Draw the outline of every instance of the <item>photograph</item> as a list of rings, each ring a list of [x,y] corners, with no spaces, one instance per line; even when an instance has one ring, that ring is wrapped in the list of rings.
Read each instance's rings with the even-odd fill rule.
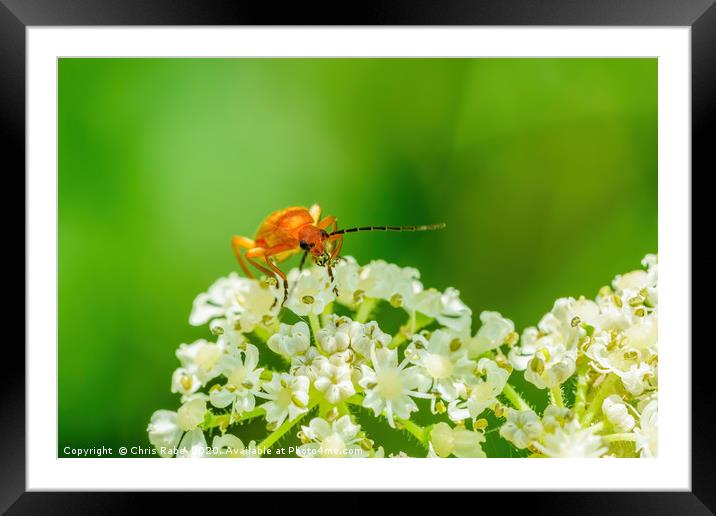
[[[294,57],[58,57],[57,61],[57,458],[516,458],[658,458],[658,296],[659,58],[653,57]]]
[[[7,346],[0,469],[0,514],[129,514],[156,492],[167,510],[187,511],[186,498],[227,496],[284,492],[309,501],[333,492],[470,493],[517,511],[543,514],[716,514],[710,343],[695,332],[704,305],[694,301],[694,231],[694,180],[713,170],[716,0],[632,0],[532,2],[528,0],[408,2],[346,8],[186,0],[0,0],[0,107],[8,201],[23,197],[24,267],[24,320],[6,325],[20,330],[22,346]]]

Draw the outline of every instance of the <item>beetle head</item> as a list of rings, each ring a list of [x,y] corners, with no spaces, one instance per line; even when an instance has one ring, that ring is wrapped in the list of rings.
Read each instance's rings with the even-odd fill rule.
[[[324,230],[311,225],[301,229],[298,236],[299,238],[299,245],[302,250],[310,253],[315,258],[319,258],[326,253],[326,244],[329,237],[328,233]]]

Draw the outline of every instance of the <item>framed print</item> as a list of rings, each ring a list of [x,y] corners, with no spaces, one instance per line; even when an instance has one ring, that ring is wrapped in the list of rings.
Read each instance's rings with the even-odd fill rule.
[[[9,363],[25,363],[4,412],[8,442],[25,443],[6,452],[2,507],[18,513],[112,505],[120,513],[132,507],[130,491],[349,490],[536,491],[514,502],[554,512],[537,491],[554,491],[591,511],[704,512],[715,509],[713,456],[706,424],[711,404],[705,353],[691,336],[691,168],[706,168],[713,111],[715,8],[709,2],[606,4],[597,12],[585,6],[513,4],[407,5],[346,19],[272,13],[235,4],[216,6],[96,2],[5,2],[1,8],[6,139],[26,182],[26,346]],[[62,491],[118,491],[93,496]]]

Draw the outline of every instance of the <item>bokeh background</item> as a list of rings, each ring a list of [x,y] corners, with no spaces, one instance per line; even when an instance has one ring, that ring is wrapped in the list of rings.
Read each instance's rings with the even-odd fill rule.
[[[178,397],[169,392],[177,345],[207,336],[206,330],[187,325],[192,300],[218,277],[238,268],[229,245],[232,234],[252,235],[262,218],[275,209],[318,202],[343,225],[448,223],[446,231],[427,234],[359,234],[346,239],[344,251],[362,262],[377,258],[420,268],[425,286],[458,288],[472,311],[497,310],[514,320],[519,330],[536,323],[560,295],[593,295],[617,273],[637,268],[644,254],[657,251],[657,61],[653,59],[60,59],[59,70],[59,456],[65,447],[148,445],[145,426],[157,408],[177,409]],[[542,394],[516,382],[540,405]],[[488,445],[507,455],[495,439]]]

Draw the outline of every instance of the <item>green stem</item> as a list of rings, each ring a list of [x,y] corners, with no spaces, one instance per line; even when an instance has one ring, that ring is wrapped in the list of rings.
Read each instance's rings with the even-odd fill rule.
[[[268,329],[260,325],[256,325],[253,331],[254,334],[265,343],[272,334]]]
[[[635,442],[636,438],[636,433],[615,433],[611,434],[602,436],[603,440],[608,443],[615,442],[625,441],[630,442]]]
[[[418,425],[410,420],[395,417],[395,422],[401,427],[413,435],[423,446],[427,447],[428,445],[429,437],[427,429]],[[345,399],[343,403],[361,406],[362,404],[363,397],[357,394]]]
[[[319,351],[323,354],[325,354],[321,348],[318,342],[318,332],[321,328],[318,316],[313,313],[309,313],[309,321],[312,334],[313,332],[314,342]]]
[[[620,378],[612,372],[601,384],[598,389],[593,398],[589,403],[589,410],[584,417],[582,424],[584,426],[588,426],[601,410],[602,404],[606,397],[611,394],[615,383]]]
[[[575,403],[574,408],[577,420],[581,420],[586,410],[586,401],[588,389],[588,362],[585,360],[583,365],[578,365],[577,370],[577,379],[575,395]]]
[[[251,411],[246,412],[238,417],[234,417],[233,422],[231,419],[231,414],[211,415],[207,417],[202,425],[203,430],[207,430],[218,427],[223,427],[225,428],[232,424],[245,421],[259,417],[265,414],[265,410],[260,407]]]
[[[396,348],[406,341],[406,340],[414,335],[418,331],[431,323],[433,319],[418,312],[414,312],[409,318],[408,322],[400,328],[399,332],[393,338],[389,346],[392,349]]]
[[[287,420],[257,445],[260,452],[271,447],[274,444],[305,417],[313,408],[316,404],[309,405],[308,410],[293,420]]]
[[[551,397],[554,404],[559,407],[565,407],[561,389],[561,385],[558,385],[551,388],[550,391]]]
[[[429,437],[426,429],[409,420],[397,418],[395,418],[396,422],[415,437],[424,447],[428,446]]]
[[[350,411],[348,408],[346,401],[342,401],[336,405],[336,407],[338,411],[341,416],[346,415],[350,415]]]
[[[321,315],[321,322],[324,327],[328,322],[329,318],[329,317],[333,312],[334,305],[333,301],[326,306],[326,307]]]
[[[517,391],[508,383],[505,386],[502,392],[505,396],[515,408],[521,411],[530,410],[532,409],[525,401]]]
[[[359,307],[356,313],[354,321],[361,323],[365,323],[370,316],[371,313],[377,304],[378,300],[373,298],[365,298]]]

